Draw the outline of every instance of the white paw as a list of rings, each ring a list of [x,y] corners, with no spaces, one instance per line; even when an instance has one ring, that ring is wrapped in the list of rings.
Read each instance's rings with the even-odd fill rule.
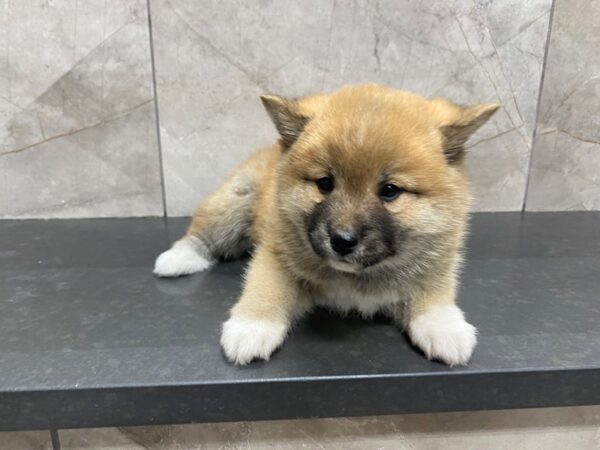
[[[429,359],[439,360],[451,366],[460,365],[465,365],[470,359],[477,342],[477,329],[465,320],[463,312],[456,306],[449,305],[436,308],[415,318],[409,325],[408,332],[412,342],[422,350]]]
[[[205,247],[200,247],[193,241],[189,239],[184,239],[175,243],[172,248],[160,254],[155,263],[154,269],[154,273],[161,277],[174,277],[199,272],[205,270],[211,266],[213,262],[200,254],[198,251]]]
[[[228,360],[240,365],[245,365],[257,358],[268,360],[270,356],[283,342],[287,334],[288,328],[286,324],[273,322],[265,320],[257,320],[242,318],[233,316],[224,323],[221,338],[221,345]]]

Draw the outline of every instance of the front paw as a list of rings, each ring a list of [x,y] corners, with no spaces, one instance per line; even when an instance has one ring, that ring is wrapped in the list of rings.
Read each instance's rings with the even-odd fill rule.
[[[451,366],[460,365],[466,365],[471,357],[477,341],[477,329],[465,320],[463,312],[455,305],[438,307],[417,317],[409,323],[408,332],[412,342],[424,352],[428,359],[437,359]]]
[[[221,338],[221,345],[228,360],[236,364],[243,365],[247,364],[256,358],[268,360],[271,355],[283,342],[286,336],[289,327],[285,324],[264,320],[257,320],[233,316],[224,323]]]
[[[160,254],[155,263],[154,273],[160,277],[177,277],[183,275],[191,274],[205,270],[213,264],[213,260],[202,256],[199,252],[202,248],[190,239],[182,239],[174,244],[172,248]]]

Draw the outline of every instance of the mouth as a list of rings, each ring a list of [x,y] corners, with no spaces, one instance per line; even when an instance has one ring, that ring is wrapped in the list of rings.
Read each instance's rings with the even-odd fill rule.
[[[341,272],[350,273],[357,273],[361,271],[364,267],[356,263],[349,262],[340,260],[331,259],[327,261],[331,267]]]
[[[356,274],[369,271],[374,268],[376,268],[394,254],[389,254],[385,256],[381,256],[362,258],[358,260],[343,258],[341,259],[337,257],[328,256],[324,258],[329,266],[341,272]]]

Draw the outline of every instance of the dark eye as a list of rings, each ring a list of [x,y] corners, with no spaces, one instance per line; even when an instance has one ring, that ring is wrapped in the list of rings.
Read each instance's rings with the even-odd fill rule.
[[[324,177],[317,180],[316,179],[316,183],[318,188],[321,193],[326,194],[331,193],[334,188],[334,182],[333,178],[329,177]]]
[[[391,184],[385,184],[381,189],[379,193],[381,199],[385,201],[392,201],[398,198],[403,191],[403,189],[395,185]]]

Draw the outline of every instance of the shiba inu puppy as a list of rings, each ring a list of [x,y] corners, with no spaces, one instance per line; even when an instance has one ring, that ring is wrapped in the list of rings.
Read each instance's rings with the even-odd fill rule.
[[[157,258],[154,271],[159,276],[178,276],[204,270],[223,257],[234,257],[254,248],[242,295],[223,327],[221,344],[228,360],[245,365],[256,358],[267,359],[283,342],[293,322],[316,305],[325,305],[344,312],[354,310],[368,317],[379,311],[391,315],[426,356],[454,366],[468,363],[476,343],[476,331],[455,303],[457,283],[471,197],[463,165],[464,145],[468,137],[493,115],[499,105],[487,104],[463,107],[441,99],[428,100],[412,94],[377,85],[350,86],[327,95],[319,94],[293,100],[277,96],[262,96],[263,103],[281,138],[272,146],[255,152],[220,188],[197,208],[187,234]]]

